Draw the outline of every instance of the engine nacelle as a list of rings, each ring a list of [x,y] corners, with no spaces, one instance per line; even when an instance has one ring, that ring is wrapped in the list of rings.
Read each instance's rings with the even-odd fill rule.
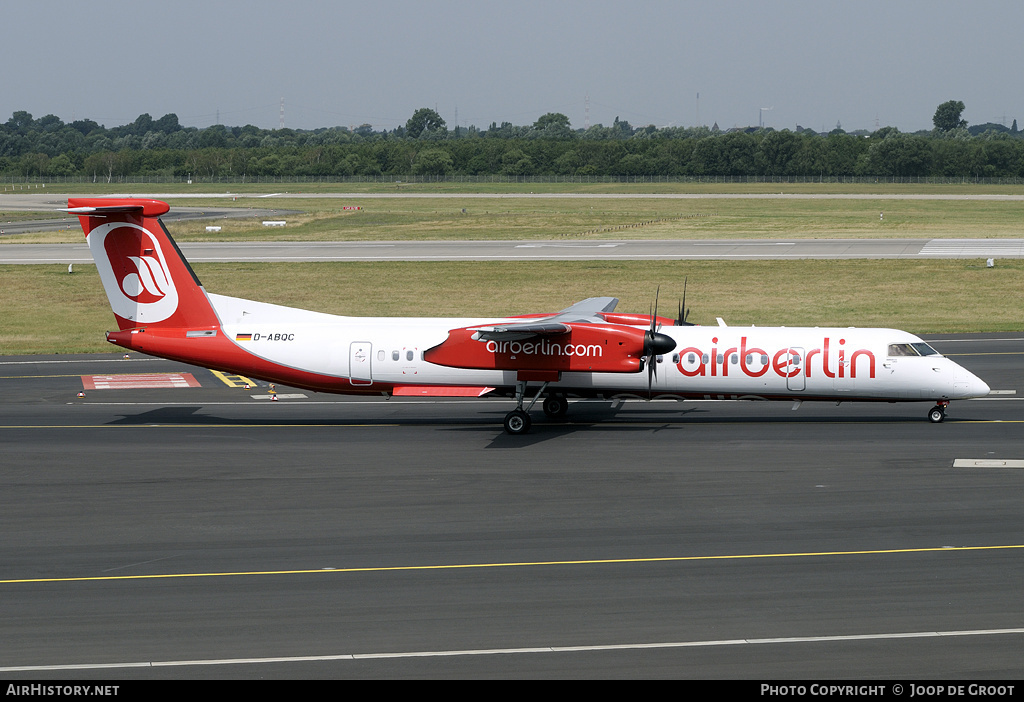
[[[515,340],[515,334],[486,333],[467,328],[450,330],[447,341],[424,352],[424,359],[429,362],[450,367],[492,370],[528,370],[574,372],[601,372],[628,373],[641,371],[644,352],[646,330],[623,326],[582,323],[571,325],[570,332],[550,335],[533,335]]]
[[[657,327],[666,326],[670,327],[675,325],[675,320],[664,316],[623,313],[603,312],[597,314],[607,322],[614,324],[649,327],[653,318]]]

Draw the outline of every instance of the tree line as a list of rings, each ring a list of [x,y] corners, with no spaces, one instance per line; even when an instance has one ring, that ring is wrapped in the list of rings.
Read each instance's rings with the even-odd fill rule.
[[[893,127],[848,133],[839,127],[826,134],[807,129],[750,128],[723,130],[714,127],[635,127],[617,117],[612,125],[573,129],[565,115],[548,112],[531,125],[492,124],[486,129],[449,127],[434,110],[418,109],[404,126],[376,132],[371,125],[300,130],[215,125],[203,129],[182,126],[174,113],[155,120],[145,113],[129,124],[108,128],[87,119],[65,123],[52,114],[36,119],[28,112],[16,112],[0,128],[0,175],[7,177],[85,177],[108,181],[127,176],[192,177],[196,178],[241,177],[447,176],[460,175],[546,176],[759,177],[921,177],[1024,178],[1024,141],[1015,121],[1010,129],[995,123],[970,127],[960,118],[964,103],[950,100],[936,110],[933,130],[906,134]]]

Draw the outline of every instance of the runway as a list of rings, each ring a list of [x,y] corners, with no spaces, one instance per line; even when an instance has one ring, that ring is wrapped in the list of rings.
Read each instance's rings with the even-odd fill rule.
[[[327,396],[279,387],[273,402],[265,384],[245,390],[239,379],[168,361],[122,356],[2,358],[0,519],[0,673],[8,679],[275,678],[497,678],[996,679],[1020,677],[1024,619],[1020,596],[1024,539],[1022,447],[1024,334],[929,338],[934,346],[987,381],[995,393],[982,400],[954,402],[943,425],[924,420],[929,404],[825,404],[689,402],[574,402],[566,421],[546,422],[538,412],[531,435],[508,437],[499,426],[511,400],[430,401]],[[190,373],[199,386],[84,391],[84,378]]]
[[[1024,258],[1024,239],[859,239],[795,240],[632,240],[610,241],[397,241],[361,242],[226,242],[180,243],[181,252],[192,262],[413,261],[640,260],[710,260],[888,259]],[[56,264],[93,263],[85,242],[78,244],[26,244],[0,246],[0,264]]]
[[[746,239],[576,240],[565,238],[552,240],[471,241],[251,242],[178,242],[182,251],[191,262],[421,261],[638,260],[727,260],[1024,258],[1024,239],[907,238],[901,239]],[[266,198],[301,200],[311,198],[359,200],[405,198],[469,199],[492,198],[517,199],[803,199],[950,200],[1014,201],[1024,199],[1024,195],[968,194],[836,194],[768,193],[703,194],[687,193],[607,194],[591,193],[392,193],[272,193],[256,194],[200,193],[187,194],[154,193],[134,196],[174,201],[179,198],[233,198],[254,203]],[[84,241],[76,244],[23,244],[0,247],[0,264],[58,264],[93,263]],[[42,211],[66,207],[66,194],[10,193],[0,197],[0,208],[9,210]],[[292,211],[239,208],[175,208],[167,223],[193,218],[282,216]],[[2,226],[6,234],[69,228],[79,230],[74,217],[55,220],[17,222]]]
[[[293,211],[272,210],[268,209],[175,207],[174,214],[164,219],[168,223],[207,219],[244,218],[248,217],[257,218],[279,217],[285,214],[293,214]],[[66,230],[81,232],[77,217],[69,215],[45,220],[30,220],[6,222],[0,223],[0,236],[8,236],[33,232],[62,231]],[[0,198],[0,208],[13,211],[51,211],[67,207],[67,200],[57,201],[48,198],[44,201],[39,201],[26,197],[15,199],[15,195]]]

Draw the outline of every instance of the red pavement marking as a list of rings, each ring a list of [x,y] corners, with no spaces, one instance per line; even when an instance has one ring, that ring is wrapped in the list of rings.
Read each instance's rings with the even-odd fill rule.
[[[171,388],[200,387],[200,383],[195,379],[191,373],[150,373],[144,374],[88,375],[81,376],[84,389],[89,390],[116,389]]]

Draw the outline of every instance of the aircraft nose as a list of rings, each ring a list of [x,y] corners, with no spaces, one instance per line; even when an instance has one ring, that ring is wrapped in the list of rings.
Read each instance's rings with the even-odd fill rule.
[[[969,371],[958,366],[957,370],[954,376],[954,386],[956,394],[959,398],[974,398],[987,396],[990,392],[990,387],[982,380]]]
[[[990,395],[991,389],[989,385],[976,376],[972,375],[972,381],[970,391],[973,396],[980,397]]]

